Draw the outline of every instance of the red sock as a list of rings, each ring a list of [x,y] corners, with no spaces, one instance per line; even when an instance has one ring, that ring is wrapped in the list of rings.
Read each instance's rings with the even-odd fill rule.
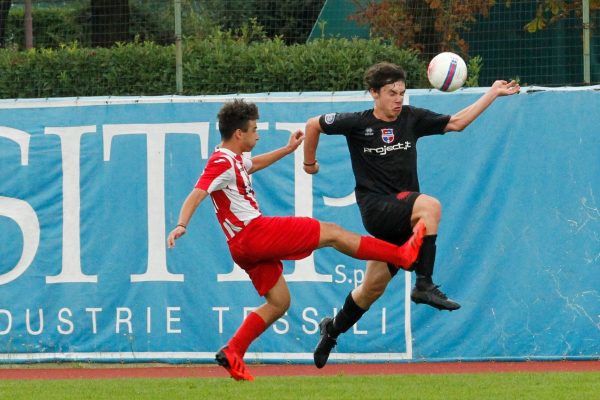
[[[254,312],[248,313],[248,315],[229,342],[227,345],[242,357],[243,357],[252,341],[253,341],[265,331],[267,327],[265,322],[259,315]]]
[[[397,246],[387,242],[368,236],[362,236],[355,258],[366,260],[375,260],[388,262],[406,269],[410,268],[418,257],[423,237],[425,233],[424,227],[419,226],[416,233],[405,243],[401,246]]]

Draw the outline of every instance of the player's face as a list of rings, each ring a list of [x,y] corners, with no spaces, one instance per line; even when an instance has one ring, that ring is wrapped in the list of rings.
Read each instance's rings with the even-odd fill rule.
[[[401,112],[404,98],[406,91],[406,87],[405,82],[399,81],[382,86],[378,91],[371,89],[371,94],[375,101],[375,113],[377,118],[390,121],[395,120]]]
[[[259,136],[257,132],[257,125],[256,120],[250,120],[248,123],[248,127],[246,131],[242,131],[242,143],[243,151],[246,152],[251,151],[255,147],[256,143],[259,139]]]

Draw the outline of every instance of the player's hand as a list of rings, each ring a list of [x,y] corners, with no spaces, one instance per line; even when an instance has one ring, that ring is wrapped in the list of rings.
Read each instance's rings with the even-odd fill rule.
[[[514,80],[509,82],[502,80],[497,80],[492,84],[492,89],[495,90],[498,96],[506,96],[515,94],[520,92],[520,85]]]
[[[303,165],[303,168],[306,173],[311,174],[315,174],[319,172],[319,165],[316,161],[314,165]]]
[[[300,130],[296,130],[298,131],[293,132],[290,136],[287,147],[290,149],[290,153],[294,152],[300,145],[303,141],[305,136],[303,132]]]
[[[173,248],[175,245],[175,241],[185,234],[187,230],[186,229],[186,228],[180,225],[178,225],[170,232],[168,236],[167,241],[168,248]]]

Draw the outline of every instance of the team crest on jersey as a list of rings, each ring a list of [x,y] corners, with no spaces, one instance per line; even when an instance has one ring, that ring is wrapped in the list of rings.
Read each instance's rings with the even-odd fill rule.
[[[334,122],[336,115],[336,113],[327,113],[329,114],[325,114],[324,118],[324,122],[327,124],[331,124]]]
[[[395,137],[393,128],[382,128],[381,131],[381,136],[384,143],[389,144],[393,142]]]

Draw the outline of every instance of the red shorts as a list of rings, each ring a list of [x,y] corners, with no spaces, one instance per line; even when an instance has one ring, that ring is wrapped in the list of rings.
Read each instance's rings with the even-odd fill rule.
[[[281,260],[297,260],[309,256],[318,246],[320,235],[320,224],[318,220],[307,217],[270,217],[260,216],[252,221],[231,239],[228,243],[233,260],[243,269],[247,272],[259,295],[263,296],[275,285],[282,273],[283,267]]]

